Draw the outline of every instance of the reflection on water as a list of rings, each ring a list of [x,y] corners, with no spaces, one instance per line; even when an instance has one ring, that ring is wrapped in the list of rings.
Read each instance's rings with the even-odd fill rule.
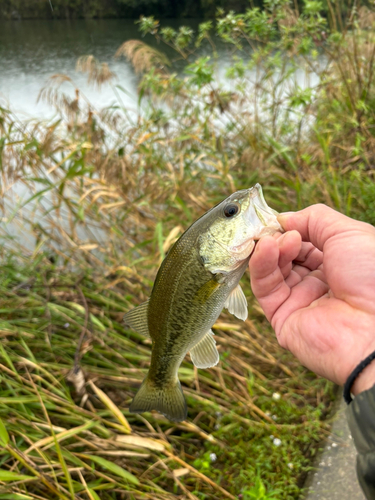
[[[102,62],[108,62],[111,70],[118,74],[118,83],[122,85],[131,96],[136,96],[137,79],[129,63],[124,59],[114,60],[114,53],[125,40],[142,38],[133,20],[121,19],[109,20],[30,20],[0,22],[0,99],[5,98],[7,102],[20,118],[27,117],[47,118],[54,113],[50,106],[42,102],[36,103],[38,94],[48,78],[55,73],[64,73],[71,77],[76,84],[96,107],[101,108],[115,101],[113,91],[107,87],[98,90],[88,86],[84,75],[75,72],[76,59],[83,55],[92,54]],[[176,27],[184,23],[196,28],[199,21],[191,20],[168,20],[168,24]],[[159,47],[170,57],[175,57],[176,53],[167,47]],[[133,106],[135,101],[132,97],[124,98],[125,104]],[[149,36],[144,39],[150,45],[156,45],[155,39]],[[177,69],[182,63],[174,62]]]

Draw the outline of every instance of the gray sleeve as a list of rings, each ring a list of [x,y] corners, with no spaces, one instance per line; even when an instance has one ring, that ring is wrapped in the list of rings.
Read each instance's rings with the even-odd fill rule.
[[[357,458],[357,473],[360,484],[368,500],[375,500],[375,384],[372,388],[357,395],[353,401],[347,408],[346,413],[350,430],[358,453]]]

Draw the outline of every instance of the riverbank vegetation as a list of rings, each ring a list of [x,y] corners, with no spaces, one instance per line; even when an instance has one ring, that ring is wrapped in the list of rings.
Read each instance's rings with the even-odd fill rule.
[[[123,313],[148,298],[157,269],[170,246],[195,219],[231,192],[261,182],[268,205],[280,211],[300,209],[318,201],[356,218],[375,224],[374,142],[375,138],[375,12],[355,4],[350,11],[345,26],[336,2],[329,21],[322,15],[320,2],[308,1],[301,11],[287,1],[268,1],[266,10],[251,9],[241,14],[219,12],[216,23],[202,23],[196,34],[188,28],[162,29],[154,18],[142,18],[139,28],[173,49],[185,68],[180,74],[173,71],[173,62],[141,41],[125,42],[116,54],[131,61],[138,79],[139,98],[132,108],[121,105],[126,86],[117,80],[107,64],[87,55],[79,59],[76,70],[85,72],[93,85],[112,85],[116,102],[110,109],[96,109],[66,75],[54,75],[39,96],[56,107],[57,117],[49,122],[22,122],[3,106],[0,111],[0,154],[2,202],[0,298],[1,367],[0,402],[0,498],[25,499],[225,499],[297,499],[314,455],[330,424],[326,419],[335,393],[332,385],[308,372],[288,353],[280,349],[269,326],[250,291],[247,277],[242,281],[249,304],[249,320],[241,322],[224,312],[214,328],[221,359],[218,367],[197,371],[187,359],[179,370],[189,408],[189,420],[175,425],[156,413],[133,416],[126,410],[148,368],[151,342],[123,326]],[[225,42],[229,57],[219,61],[214,46]]]

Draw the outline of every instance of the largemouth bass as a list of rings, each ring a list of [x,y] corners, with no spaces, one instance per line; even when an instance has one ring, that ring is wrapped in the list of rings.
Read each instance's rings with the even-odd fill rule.
[[[247,302],[239,282],[246,269],[256,241],[263,236],[282,230],[276,218],[277,212],[268,207],[263,196],[261,186],[258,184],[252,188],[236,192],[207,212],[190,226],[172,247],[159,268],[149,300],[127,313],[124,318],[126,324],[138,332],[152,337],[152,351],[150,369],[128,410],[134,413],[156,410],[172,421],[181,421],[187,418],[187,406],[178,377],[178,369],[188,351],[196,368],[207,368],[218,364],[219,356],[211,328],[224,308],[244,321],[248,316]]]

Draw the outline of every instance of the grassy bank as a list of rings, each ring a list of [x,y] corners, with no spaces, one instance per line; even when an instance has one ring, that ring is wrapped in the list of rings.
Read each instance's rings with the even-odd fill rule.
[[[108,66],[87,55],[78,61],[77,70],[86,72],[93,85],[111,85],[117,102],[110,109],[97,110],[65,75],[55,75],[40,95],[57,108],[57,118],[49,123],[21,122],[5,107],[0,110],[2,193],[2,230],[0,294],[1,327],[0,442],[0,498],[165,499],[280,498],[297,499],[313,457],[329,426],[325,419],[334,395],[332,386],[302,368],[290,354],[280,349],[244,277],[243,285],[249,304],[249,319],[244,324],[224,312],[214,328],[221,359],[217,368],[197,371],[187,359],[179,372],[188,401],[189,421],[174,425],[158,414],[132,415],[126,410],[146,372],[150,358],[150,342],[122,325],[122,314],[148,298],[157,269],[170,246],[196,218],[233,191],[261,182],[268,204],[279,211],[297,209],[321,201],[353,217],[375,223],[373,163],[375,110],[373,11],[355,6],[348,16],[332,10],[329,20],[322,16],[319,2],[308,2],[301,13],[286,2],[270,2],[266,11],[250,10],[244,15],[218,15],[215,33],[210,23],[203,23],[196,35],[188,28],[162,30],[153,18],[144,18],[139,27],[175,49],[177,58],[186,60],[184,74],[173,73],[164,55],[137,41],[126,42],[116,55],[130,59],[139,80],[139,99],[131,109],[122,105],[123,82],[118,82]],[[215,50],[216,35],[228,45],[228,61],[218,61]]]
[[[134,416],[127,412],[129,403],[146,372],[150,356],[150,344],[135,333],[124,330],[121,319],[133,296],[116,278],[95,273],[91,267],[83,267],[73,274],[48,263],[45,258],[20,266],[11,261],[4,265],[1,287],[2,383],[0,415],[11,438],[1,453],[3,491],[26,494],[26,498],[175,498],[237,498],[241,491],[244,499],[265,487],[279,498],[295,498],[302,484],[299,480],[326,427],[320,420],[329,406],[332,394],[326,383],[306,373],[291,356],[280,351],[261,314],[252,307],[252,318],[243,325],[224,315],[214,329],[222,359],[215,369],[197,372],[187,360],[179,371],[189,405],[189,421],[177,425],[156,414]],[[77,343],[80,347],[78,360],[76,355]]]

